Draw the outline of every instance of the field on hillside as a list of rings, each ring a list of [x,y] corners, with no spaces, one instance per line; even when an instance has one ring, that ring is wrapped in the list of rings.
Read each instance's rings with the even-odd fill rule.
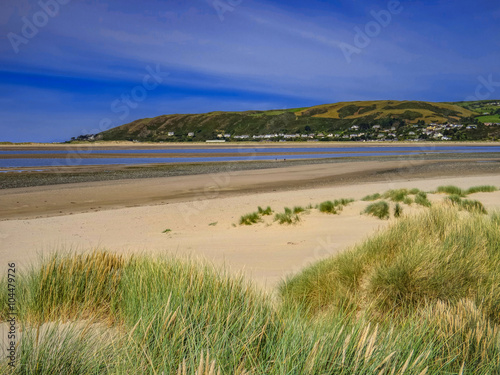
[[[498,115],[481,116],[477,118],[481,122],[485,123],[489,122],[494,123],[500,123],[500,115],[496,114]]]
[[[427,122],[436,122],[443,123],[451,119],[458,120],[464,117],[469,117],[475,115],[471,111],[453,104],[410,101],[402,101],[381,100],[377,101],[345,102],[323,105],[309,108],[300,112],[299,115],[311,115],[315,117],[345,119],[352,119],[369,116],[373,116],[376,119],[387,117],[395,117],[414,122],[418,120],[423,120]]]

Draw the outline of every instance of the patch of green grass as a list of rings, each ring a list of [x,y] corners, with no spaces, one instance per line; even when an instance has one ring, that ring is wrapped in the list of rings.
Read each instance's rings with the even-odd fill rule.
[[[409,194],[414,195],[416,195],[421,191],[417,188],[413,188],[409,190]]]
[[[446,186],[439,186],[436,190],[437,193],[445,193],[451,195],[456,195],[460,197],[464,197],[466,195],[464,191],[460,188],[452,185],[448,185]]]
[[[334,205],[335,204],[331,201],[326,201],[319,204],[319,211],[324,213],[337,214],[338,212],[338,207]]]
[[[415,203],[425,207],[431,207],[432,205],[432,203],[428,200],[427,196],[428,195],[424,192],[421,191],[417,193],[415,197]]]
[[[490,185],[484,185],[480,186],[475,186],[470,188],[466,190],[466,193],[467,195],[480,192],[494,192],[498,190],[498,188],[494,186]]]
[[[389,204],[385,201],[381,201],[379,202],[373,203],[366,207],[364,211],[365,214],[371,215],[379,218],[380,219],[389,219],[390,214],[389,213]]]
[[[258,223],[262,221],[261,217],[258,212],[255,212],[251,213],[241,216],[239,221],[239,225],[250,225]]]
[[[412,198],[407,196],[407,197],[404,198],[403,201],[404,204],[411,205],[413,202]]]
[[[492,123],[500,123],[500,115],[496,114],[497,115],[489,115],[481,116],[477,117],[478,121],[485,123],[491,122]]]
[[[296,206],[293,208],[293,212],[294,214],[298,214],[306,211],[306,209],[304,207],[300,206]]]
[[[295,224],[299,222],[300,218],[298,214],[293,212],[291,208],[285,207],[283,213],[276,213],[274,219],[274,221],[276,221],[280,224]]]
[[[447,201],[460,208],[461,209],[471,212],[486,214],[487,212],[484,206],[480,201],[474,200],[462,199],[460,196],[456,195],[451,195],[446,198],[446,202]]]
[[[454,194],[450,194],[446,199],[446,200],[458,205],[460,205],[461,201],[462,201],[462,197],[460,195]]]
[[[473,200],[463,199],[460,206],[464,209],[470,212],[475,212],[483,214],[487,214],[487,212],[484,206],[480,201],[476,200]]]
[[[381,198],[382,197],[381,194],[377,193],[374,194],[365,196],[360,200],[364,201],[374,201]]]
[[[168,233],[172,231],[173,230],[166,228],[168,229],[166,229],[161,233]]]
[[[409,193],[408,189],[393,189],[395,190],[390,190],[386,192],[383,194],[383,198],[389,199],[393,201],[394,202],[403,202]]]
[[[213,222],[208,225],[210,226],[215,226],[219,223],[217,222]]]
[[[401,217],[403,210],[402,206],[398,203],[397,202],[394,208],[394,217],[397,218]]]
[[[452,195],[445,199],[461,209],[471,212],[486,214],[487,212],[484,206],[480,201],[474,200],[462,199],[456,195]]]
[[[321,203],[316,207],[318,208],[320,212],[333,214],[337,214],[341,212],[342,211],[344,206],[346,206],[354,201],[353,199],[347,199],[343,198],[338,200],[330,201],[326,201]]]
[[[272,215],[273,211],[270,206],[267,206],[266,210],[259,206],[258,209],[258,213],[262,216],[267,216]]]
[[[346,206],[351,203],[354,202],[354,199],[348,198],[349,199],[343,198],[336,200],[334,202],[335,205],[342,206]]]

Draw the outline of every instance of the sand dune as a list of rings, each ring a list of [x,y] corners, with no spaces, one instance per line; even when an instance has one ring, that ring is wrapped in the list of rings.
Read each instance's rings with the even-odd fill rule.
[[[134,253],[141,252],[164,253],[205,258],[218,264],[224,264],[234,271],[243,271],[263,286],[271,287],[288,274],[299,270],[309,263],[343,250],[390,223],[360,214],[367,202],[358,201],[365,195],[402,187],[415,187],[429,191],[440,185],[453,184],[465,188],[476,185],[492,184],[500,187],[500,175],[489,176],[401,180],[271,192],[258,192],[225,197],[208,197],[203,194],[194,199],[166,204],[133,207],[40,218],[5,220],[0,222],[0,253],[4,263],[15,262],[21,268],[37,260],[40,253],[48,253],[58,249],[84,251],[94,248],[103,248],[122,253]],[[358,200],[350,205],[339,215],[326,215],[314,210],[303,216],[303,220],[297,225],[280,225],[271,221],[250,226],[234,226],[241,215],[257,210],[257,206],[270,206],[278,212],[285,206],[316,204],[327,199],[352,198]],[[481,200],[489,209],[500,209],[500,192],[474,194],[472,198]],[[56,194],[61,191],[60,186],[45,190]],[[405,212],[419,209],[414,205]],[[161,233],[166,229],[171,229],[170,233]]]

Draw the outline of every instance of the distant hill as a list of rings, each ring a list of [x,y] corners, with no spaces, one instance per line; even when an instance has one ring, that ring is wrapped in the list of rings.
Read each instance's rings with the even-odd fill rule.
[[[377,124],[382,128],[394,128],[412,127],[414,123],[422,126],[432,123],[478,123],[475,118],[482,114],[470,102],[452,103],[438,103],[418,101],[377,100],[379,101],[368,101],[342,102],[303,108],[263,111],[225,112],[212,112],[201,114],[174,114],[142,119],[110,129],[96,135],[93,139],[100,140],[176,141],[202,141],[219,137],[223,134],[229,134],[233,140],[234,136],[276,134],[334,134],[343,135],[354,126],[364,130],[370,129]]]

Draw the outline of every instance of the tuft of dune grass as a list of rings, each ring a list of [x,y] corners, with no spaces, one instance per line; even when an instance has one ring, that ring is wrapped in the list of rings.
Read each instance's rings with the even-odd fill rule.
[[[393,213],[395,218],[398,218],[402,216],[403,210],[402,206],[398,203],[396,203]]]
[[[320,212],[332,214],[337,214],[341,212],[345,206],[346,206],[354,201],[353,199],[349,199],[344,198],[340,199],[337,199],[333,201],[325,201],[319,204],[317,208],[318,208]]]
[[[381,201],[379,202],[373,203],[366,207],[364,211],[362,211],[366,214],[377,217],[380,219],[388,219],[390,215],[389,210],[389,204],[385,201]]]
[[[277,221],[280,225],[286,224],[290,225],[291,224],[295,224],[299,222],[300,218],[298,214],[300,212],[295,212],[296,210],[295,209],[293,210],[288,207],[285,207],[283,213],[276,213],[273,221]],[[297,210],[297,211],[303,212],[297,207],[296,206]]]
[[[267,206],[266,210],[259,206],[258,209],[258,214],[260,214],[262,216],[267,216],[272,215],[273,211],[270,206]]]
[[[399,189],[389,190],[387,191],[383,194],[383,198],[388,199],[389,199],[394,202],[402,202],[406,199],[408,194],[409,194],[409,190],[402,188],[404,189]]]
[[[475,186],[468,189],[467,189],[466,193],[467,195],[480,192],[493,192],[498,190],[498,188],[494,186],[490,185],[483,185],[479,186]]]
[[[375,194],[365,196],[360,200],[365,201],[374,201],[381,198],[382,197],[381,194],[377,193],[373,193]]]
[[[250,225],[255,224],[262,221],[261,217],[258,212],[255,212],[251,213],[241,216],[239,221],[239,225]]]
[[[99,251],[93,251],[88,253],[71,256],[56,255],[45,261],[37,273],[32,272],[25,278],[19,280],[18,287],[28,292],[17,294],[18,305],[22,307],[19,312],[20,319],[26,322],[33,322],[46,321],[54,319],[70,319],[77,316],[87,318],[91,317],[110,316],[116,296],[114,292],[120,282],[125,258],[116,254]],[[4,320],[8,315],[8,310],[0,310],[0,315]]]
[[[466,192],[460,188],[452,185],[448,185],[446,186],[440,186],[436,189],[436,193],[443,193],[451,195],[455,195],[460,197],[464,197],[466,194]]]
[[[304,212],[306,212],[306,208],[305,208],[301,206],[295,206],[292,211],[293,211],[294,214],[298,214]]]
[[[432,203],[428,200],[427,195],[425,192],[419,191],[415,196],[415,203],[422,206],[427,207],[431,207],[432,205]]]
[[[447,203],[448,202],[449,202],[459,208],[467,211],[472,212],[484,214],[488,213],[487,212],[484,206],[480,201],[474,200],[462,199],[460,196],[456,195],[451,195],[446,198]]]

